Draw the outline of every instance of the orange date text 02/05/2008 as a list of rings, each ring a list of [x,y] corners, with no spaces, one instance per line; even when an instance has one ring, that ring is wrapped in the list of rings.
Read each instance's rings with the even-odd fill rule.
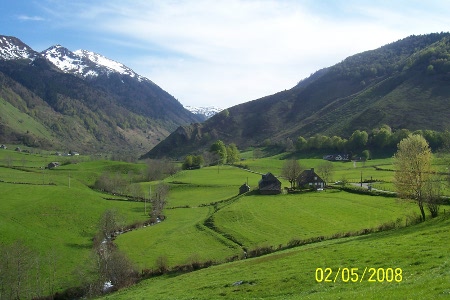
[[[349,268],[345,267],[343,268],[334,269],[330,268],[317,268],[315,272],[315,278],[316,282],[320,283],[335,282],[344,282],[359,283],[364,281],[371,282],[393,282],[400,283],[403,279],[403,273],[401,268],[373,268],[365,267],[364,269],[356,268]]]

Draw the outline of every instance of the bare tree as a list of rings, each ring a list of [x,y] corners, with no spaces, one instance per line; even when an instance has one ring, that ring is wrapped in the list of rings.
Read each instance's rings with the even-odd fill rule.
[[[160,180],[167,176],[174,175],[179,169],[175,164],[166,159],[150,159],[148,160],[147,161],[147,179],[151,181],[156,180]]]
[[[119,215],[118,211],[115,209],[109,209],[105,211],[101,217],[99,224],[99,231],[101,234],[101,238],[104,240],[109,240],[116,231],[121,229],[122,228],[124,224],[123,217]],[[101,242],[103,241],[98,241]]]
[[[303,168],[299,163],[298,161],[293,159],[288,159],[290,160],[286,160],[282,168],[282,176],[286,178],[290,183],[292,189],[293,187],[294,189],[297,178],[304,169]]]
[[[317,167],[317,171],[320,177],[324,180],[326,185],[332,180],[334,165],[329,161],[325,161],[327,162],[324,162]]]
[[[439,209],[442,202],[441,196],[441,185],[440,178],[436,175],[432,176],[431,180],[426,183],[425,190],[425,202],[428,209],[430,213],[432,218],[433,218],[437,217],[439,213]]]
[[[167,199],[169,192],[170,188],[169,187],[166,183],[162,182],[160,182],[156,187],[155,191],[155,195],[152,200],[151,198],[152,206],[152,210],[150,214],[152,218],[158,218],[163,219],[164,217],[162,213],[167,203]]]
[[[135,184],[131,184],[126,188],[128,189],[128,193],[135,199],[143,199],[144,197],[144,192],[141,185],[138,183],[133,183]]]
[[[29,278],[32,272],[33,262],[37,256],[32,252],[30,248],[20,241],[17,241],[12,244],[0,247],[0,252],[1,256],[0,263],[0,299],[12,299],[31,298],[29,295],[33,293]]]

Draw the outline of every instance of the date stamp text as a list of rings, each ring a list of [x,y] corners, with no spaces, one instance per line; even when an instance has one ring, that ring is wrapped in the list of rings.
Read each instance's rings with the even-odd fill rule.
[[[395,282],[400,283],[403,279],[403,273],[401,268],[373,268],[365,267],[364,269],[354,268],[349,268],[346,267],[342,268],[335,269],[329,268],[317,268],[315,272],[315,278],[316,282],[320,283],[337,282],[343,282],[360,283],[364,281],[375,283],[376,282],[390,282],[388,283]]]

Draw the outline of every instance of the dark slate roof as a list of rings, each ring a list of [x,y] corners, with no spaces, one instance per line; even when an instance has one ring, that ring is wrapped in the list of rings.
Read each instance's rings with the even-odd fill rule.
[[[315,173],[314,169],[309,169],[311,170],[306,170],[304,171],[298,176],[297,181],[298,182],[301,184],[306,184],[312,182],[319,182],[324,181]],[[317,179],[313,179],[316,177],[317,177]]]
[[[260,180],[258,184],[260,189],[269,190],[279,190],[281,185],[281,183],[273,174],[269,172],[268,174],[262,175],[262,179]]]

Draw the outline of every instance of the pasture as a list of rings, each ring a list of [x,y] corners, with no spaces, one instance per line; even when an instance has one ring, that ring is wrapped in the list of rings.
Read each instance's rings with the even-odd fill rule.
[[[407,219],[418,211],[416,204],[391,198],[352,194],[337,190],[294,194],[262,195],[253,192],[237,197],[239,186],[246,182],[255,190],[262,173],[271,172],[278,176],[284,162],[279,156],[244,160],[250,170],[229,166],[218,166],[179,172],[163,180],[170,188],[165,211],[166,220],[153,226],[148,226],[119,236],[114,242],[133,262],[138,270],[155,268],[158,257],[165,257],[169,268],[185,263],[211,261],[222,264],[201,271],[182,275],[158,277],[141,283],[138,287],[161,298],[190,298],[186,285],[201,298],[236,297],[322,297],[328,292],[338,292],[348,296],[354,295],[342,285],[328,285],[311,283],[316,267],[337,267],[345,262],[345,256],[355,267],[379,266],[384,262],[371,253],[375,250],[384,255],[390,251],[397,251],[392,262],[406,268],[406,259],[412,260],[412,271],[417,272],[419,283],[413,286],[423,286],[422,280],[429,280],[441,267],[425,272],[423,268],[432,266],[413,254],[404,260],[399,252],[408,252],[403,244],[383,252],[375,246],[379,238],[381,246],[396,239],[387,233],[372,234],[368,236],[329,240],[275,253],[258,258],[230,263],[225,263],[230,257],[243,257],[244,251],[263,246],[277,247],[286,245],[293,239],[305,239],[322,236],[328,238],[334,235],[376,227],[387,222],[397,222],[404,225]],[[43,267],[43,272],[54,277],[52,286],[45,287],[43,294],[76,286],[80,279],[76,273],[88,260],[91,253],[92,239],[97,231],[100,217],[106,209],[116,209],[127,225],[150,218],[144,212],[144,202],[127,201],[126,195],[109,195],[90,188],[104,171],[120,176],[130,183],[139,184],[146,195],[151,190],[155,191],[158,182],[148,182],[143,179],[147,167],[145,163],[128,163],[94,159],[89,157],[61,158],[44,152],[33,154],[0,149],[0,244],[7,245],[19,240],[51,262]],[[385,185],[392,185],[392,159],[384,159],[358,163],[334,163],[334,180],[345,179],[356,184],[361,179],[376,179]],[[429,235],[425,224],[394,231],[415,236],[413,228],[422,228],[423,235],[430,238],[437,232],[438,221],[431,221]],[[129,294],[123,292],[109,297],[145,298],[139,289],[132,287]],[[301,159],[300,163],[306,168],[318,167],[322,159]],[[365,296],[373,285],[360,284],[357,291]],[[59,160],[64,164],[51,170],[43,168],[50,162]],[[430,253],[432,263],[436,263],[434,247]],[[169,285],[173,285],[172,293],[162,292]],[[438,224],[448,227],[448,219]],[[445,159],[438,166],[445,169]],[[241,280],[245,282],[237,286],[232,284]],[[289,186],[288,182],[281,179],[283,186]],[[352,260],[347,252],[355,254]]]
[[[242,197],[237,201],[214,214],[214,224],[220,231],[232,236],[243,245],[249,248],[264,244],[273,245],[286,244],[292,239],[306,239],[321,236],[327,237],[340,232],[358,231],[364,229],[374,228],[383,223],[399,220],[404,223],[407,216],[413,214],[416,209],[416,205],[410,202],[402,201],[392,198],[376,197],[365,195],[352,194],[336,190],[330,190],[319,192],[307,192],[299,194],[277,195],[251,195]]]
[[[357,237],[344,238],[317,243],[278,252],[260,257],[248,259],[220,265],[185,274],[159,276],[141,282],[137,285],[125,290],[102,297],[106,299],[144,299],[150,296],[159,299],[314,299],[443,299],[450,295],[450,258],[448,250],[448,229],[450,225],[450,219],[447,215],[414,226]],[[358,280],[354,283],[344,275],[335,276],[340,268],[357,268]],[[316,268],[330,268],[333,272],[327,281],[316,282]],[[402,274],[396,278],[381,276],[389,267]],[[374,275],[370,268],[381,269],[380,276]],[[367,266],[367,271],[363,277],[364,271]]]

